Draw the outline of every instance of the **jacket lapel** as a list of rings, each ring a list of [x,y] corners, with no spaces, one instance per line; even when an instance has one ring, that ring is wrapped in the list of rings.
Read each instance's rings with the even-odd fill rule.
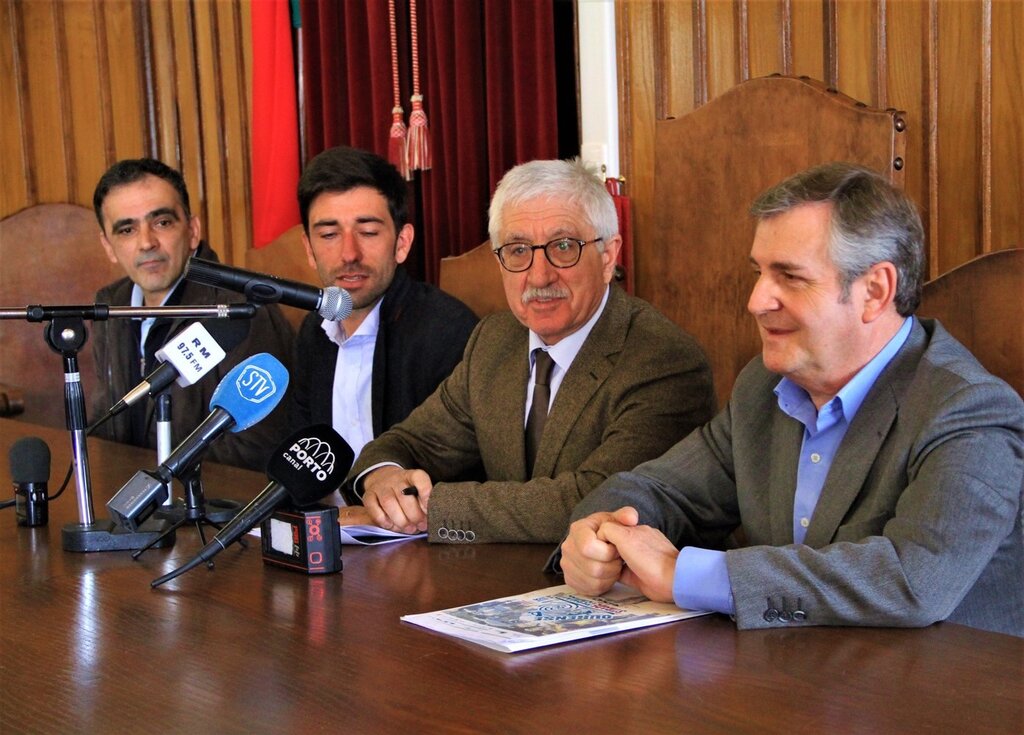
[[[768,503],[772,545],[787,545],[793,543],[793,513],[799,456],[803,435],[803,425],[798,421],[788,416],[780,409],[776,408],[772,413],[772,420],[770,428],[771,443],[770,454],[771,460],[768,481]]]
[[[511,480],[524,481],[530,479],[529,470],[526,466],[525,453],[525,399],[530,372],[528,331],[515,322],[516,338],[509,341],[509,345],[504,354],[498,356],[498,362],[504,367],[497,372],[499,379],[490,379],[490,400],[487,410],[491,415],[486,423],[496,425],[497,436],[506,437],[507,456],[507,472],[501,472]],[[488,474],[495,474],[496,470],[488,469]]]
[[[811,547],[818,548],[831,542],[852,504],[862,490],[876,458],[898,415],[900,399],[907,385],[913,376],[925,346],[925,332],[916,320],[906,343],[879,377],[861,406],[840,446],[825,482],[804,542]]]
[[[614,369],[617,355],[621,352],[628,330],[629,308],[624,292],[613,286],[604,312],[595,325],[563,379],[550,410],[538,452],[533,477],[550,477],[555,473],[558,458],[581,414]],[[580,431],[601,431],[602,427],[582,427]],[[525,442],[523,442],[523,454],[525,467]]]

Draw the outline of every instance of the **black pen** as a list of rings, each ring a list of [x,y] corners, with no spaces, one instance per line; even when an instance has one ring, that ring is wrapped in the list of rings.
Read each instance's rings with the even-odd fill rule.
[[[410,486],[403,489],[402,492],[403,495],[408,496],[418,497],[418,490],[415,486]]]

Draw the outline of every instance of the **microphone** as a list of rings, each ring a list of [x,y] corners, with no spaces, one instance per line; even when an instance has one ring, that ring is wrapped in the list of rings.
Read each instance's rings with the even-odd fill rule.
[[[41,438],[29,436],[21,438],[12,444],[9,451],[9,464],[14,485],[17,525],[33,527],[46,525],[48,521],[48,506],[47,485],[49,477],[51,456],[48,445]]]
[[[354,452],[345,440],[328,424],[319,424],[302,429],[285,440],[271,455],[266,472],[272,482],[233,518],[186,564],[152,582],[154,588],[210,560],[228,546],[271,515],[278,506],[286,500],[297,506],[305,506],[318,501],[338,488],[347,474],[354,459]]]
[[[318,288],[314,286],[229,266],[191,256],[184,274],[184,279],[241,293],[254,303],[280,303],[319,313],[325,319],[333,321],[344,320],[352,313],[352,297],[344,290],[338,287]]]
[[[269,353],[259,353],[240,363],[225,375],[215,390],[210,402],[211,414],[152,472],[140,470],[105,504],[118,524],[133,532],[167,499],[172,478],[179,478],[191,470],[210,443],[226,431],[240,432],[257,423],[271,413],[281,400],[289,382],[288,370]]]
[[[245,339],[251,329],[248,321],[226,321],[218,320],[205,325],[201,322],[193,322],[175,336],[155,354],[162,363],[108,410],[99,423],[115,416],[147,396],[157,395],[176,380],[179,386],[186,387],[194,384],[221,362],[227,354]]]

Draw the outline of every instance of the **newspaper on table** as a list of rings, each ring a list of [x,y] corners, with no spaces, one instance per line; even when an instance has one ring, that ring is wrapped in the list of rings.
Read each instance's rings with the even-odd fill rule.
[[[618,583],[610,591],[596,598],[578,594],[565,584],[522,594],[435,612],[402,616],[401,620],[503,652],[510,653],[628,630],[658,625],[703,615],[708,612],[681,609],[672,604],[651,602],[636,590]]]

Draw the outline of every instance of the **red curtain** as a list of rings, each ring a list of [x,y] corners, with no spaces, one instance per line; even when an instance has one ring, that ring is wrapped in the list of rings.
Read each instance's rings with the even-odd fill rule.
[[[295,193],[299,175],[299,147],[297,102],[292,44],[292,26],[288,0],[268,0],[252,4],[251,20],[253,47],[252,197],[253,205],[253,246],[259,248],[269,243],[300,220]]]
[[[483,0],[418,0],[419,55],[422,90],[431,138],[432,170],[415,172],[412,191],[417,235],[410,266],[416,274],[436,283],[441,257],[464,252],[486,240],[486,208],[495,184],[509,167],[525,161],[558,156],[558,121],[555,90],[553,0]],[[365,148],[386,157],[393,101],[387,4],[384,0],[302,0],[307,159],[325,148],[341,144]],[[408,117],[411,88],[408,0],[396,0],[401,83],[401,102]]]

